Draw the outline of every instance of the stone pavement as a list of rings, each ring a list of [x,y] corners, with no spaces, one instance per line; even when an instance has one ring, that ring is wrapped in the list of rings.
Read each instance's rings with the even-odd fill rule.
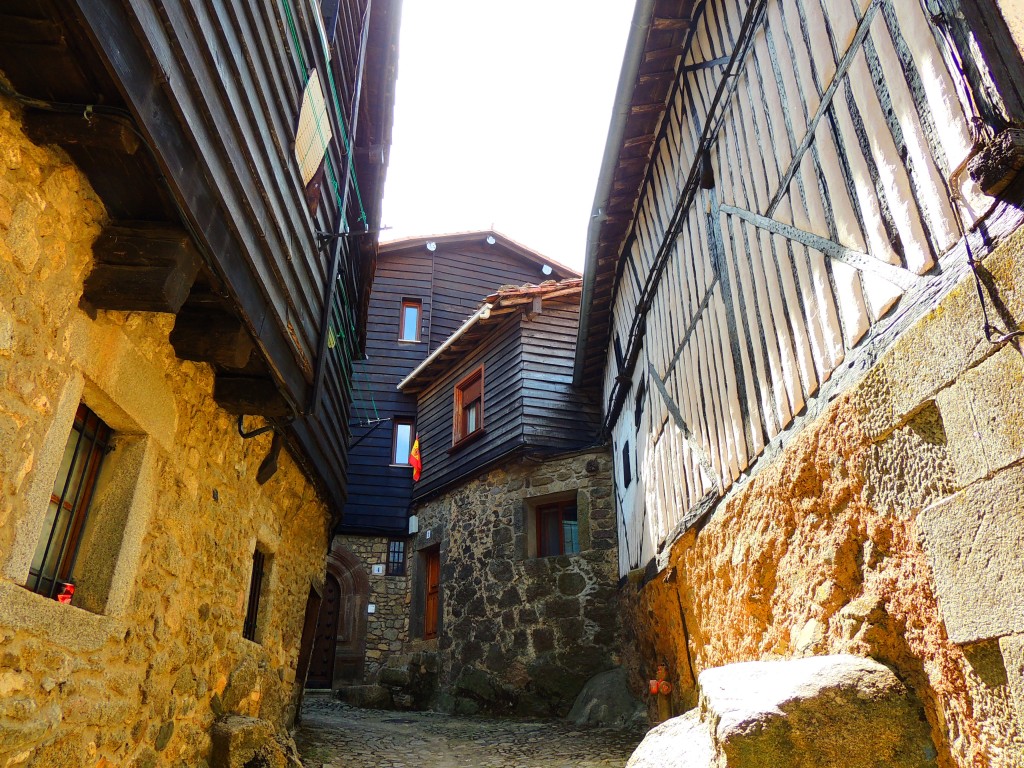
[[[644,734],[579,728],[561,721],[509,720],[458,717],[426,712],[379,711],[358,709],[325,697],[308,697],[303,705],[302,722],[294,737],[306,768],[622,768]]]

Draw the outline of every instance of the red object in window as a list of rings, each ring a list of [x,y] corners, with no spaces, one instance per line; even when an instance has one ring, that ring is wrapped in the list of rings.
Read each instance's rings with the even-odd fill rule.
[[[70,604],[75,590],[75,585],[70,583],[62,583],[59,593],[55,596],[59,603]]]

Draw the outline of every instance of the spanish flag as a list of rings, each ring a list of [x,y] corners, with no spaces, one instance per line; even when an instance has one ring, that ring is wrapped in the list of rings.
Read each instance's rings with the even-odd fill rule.
[[[415,437],[413,445],[410,451],[408,460],[413,469],[413,480],[418,482],[421,476],[422,464],[418,434],[418,432]]]

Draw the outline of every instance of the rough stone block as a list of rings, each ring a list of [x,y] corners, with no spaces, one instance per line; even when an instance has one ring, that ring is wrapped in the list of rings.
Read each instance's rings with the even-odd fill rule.
[[[647,725],[647,716],[646,707],[633,696],[629,688],[626,673],[622,666],[599,674],[588,680],[583,689],[577,697],[568,715],[568,720],[578,725],[617,728],[621,729],[641,727]]]
[[[983,335],[977,296],[973,280],[964,278],[942,301],[940,305],[899,337],[878,363],[865,376],[851,393],[853,403],[862,416],[862,426],[869,437],[881,437],[900,425],[922,404],[992,353],[992,347]],[[1008,322],[1018,324],[1024,317],[1024,271],[1019,268],[1020,255],[1024,246],[1024,231],[1017,231],[984,260],[984,267],[991,275]]]
[[[358,685],[356,686],[349,686],[339,689],[338,694],[340,699],[354,706],[370,709],[390,709],[392,704],[390,690],[380,685]]]
[[[896,430],[884,440],[872,446],[869,459],[865,468],[866,481],[865,494],[868,501],[879,511],[904,517],[917,511],[950,495],[959,487],[954,482],[955,473],[948,452],[948,440],[941,415],[934,402],[930,402],[903,427]]]
[[[977,484],[922,511],[918,519],[920,534],[933,571],[936,594],[948,635],[953,642],[963,644],[1024,632],[1024,513],[1024,468],[1018,466],[1005,471],[986,482]]]
[[[249,717],[231,716],[217,720],[212,729],[212,747],[211,764],[212,768],[286,768],[288,762],[285,752],[275,739],[273,728],[269,722]]]
[[[939,394],[937,399],[946,427],[949,451],[957,473],[958,487],[964,487],[977,479],[991,474],[1024,457],[1024,360],[1013,346],[1006,347],[960,377],[956,384]]]
[[[670,768],[674,766],[689,768],[712,768],[716,767],[714,746],[708,726],[699,719],[698,712],[695,708],[682,716],[670,719],[652,729],[633,753],[625,768]]]
[[[872,660],[841,654],[786,661],[740,663],[707,670],[700,675],[701,699],[698,707],[653,729],[633,754],[626,768],[763,768],[767,766],[803,768],[933,768],[937,756],[920,707],[890,669]]]
[[[746,662],[707,670],[699,675],[702,717],[714,726],[713,735],[727,768],[751,768],[768,764],[794,768],[873,768],[881,764],[893,768],[922,768],[935,765],[936,754],[918,704],[910,698],[905,687],[890,669],[873,660],[846,655],[835,655],[776,662]]]
[[[1000,637],[999,646],[1007,676],[1007,680],[1015,706],[1018,729],[1024,733],[1024,635]]]

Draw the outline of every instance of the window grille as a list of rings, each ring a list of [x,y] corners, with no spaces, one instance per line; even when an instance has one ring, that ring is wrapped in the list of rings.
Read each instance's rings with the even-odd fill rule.
[[[253,554],[253,564],[249,590],[249,596],[246,615],[243,627],[243,637],[255,642],[258,617],[265,564],[265,554],[257,547]]]
[[[74,570],[96,484],[105,456],[111,449],[112,430],[88,407],[81,403],[78,409],[54,486],[42,533],[31,565],[27,587],[33,591],[69,603],[74,590]]]
[[[386,573],[391,576],[404,576],[406,572],[405,542],[401,540],[390,540],[388,546],[388,553]]]

